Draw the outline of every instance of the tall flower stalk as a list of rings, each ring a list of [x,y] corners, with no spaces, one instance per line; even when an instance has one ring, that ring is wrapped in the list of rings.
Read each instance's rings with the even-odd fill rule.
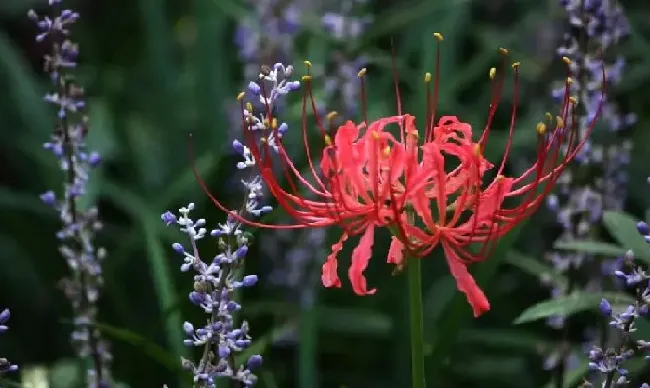
[[[63,174],[63,190],[59,195],[52,189],[39,196],[43,202],[58,212],[62,223],[62,228],[56,235],[60,242],[59,251],[66,261],[70,270],[70,277],[63,279],[61,283],[66,297],[70,300],[74,315],[71,339],[78,357],[84,360],[87,373],[87,386],[92,387],[107,387],[111,385],[110,366],[111,356],[99,331],[94,326],[97,314],[97,303],[103,283],[101,262],[106,256],[105,250],[94,245],[95,235],[102,227],[96,206],[82,207],[81,201],[86,193],[86,188],[90,175],[90,170],[100,163],[99,153],[88,151],[85,141],[89,129],[83,88],[75,82],[72,71],[76,66],[76,61],[79,53],[77,44],[70,40],[70,29],[79,17],[78,13],[69,9],[61,9],[62,0],[48,0],[53,16],[40,17],[32,9],[28,15],[40,29],[35,41],[51,43],[51,52],[44,57],[44,67],[53,85],[53,91],[45,95],[45,101],[57,108],[56,124],[49,141],[43,147],[54,155]]]
[[[208,260],[199,252],[197,241],[207,236],[206,219],[195,220],[189,217],[194,207],[193,203],[180,209],[177,214],[167,211],[160,218],[167,225],[175,224],[190,238],[187,250],[181,243],[174,243],[171,248],[183,257],[182,272],[194,271],[193,290],[189,294],[189,301],[203,310],[207,316],[206,324],[197,329],[191,322],[184,322],[183,328],[187,336],[184,345],[202,349],[200,357],[197,361],[182,359],[183,368],[192,373],[195,387],[214,387],[218,378],[226,378],[248,387],[255,385],[258,377],[252,372],[263,363],[261,355],[251,355],[243,365],[237,365],[236,356],[250,346],[252,342],[247,321],[237,325],[234,314],[242,308],[236,298],[238,288],[254,286],[258,281],[257,275],[243,275],[244,261],[250,245],[249,234],[245,232],[241,220],[244,216],[256,218],[273,210],[270,206],[263,204],[263,181],[257,174],[257,165],[250,149],[236,139],[231,146],[243,159],[236,164],[237,169],[249,172],[248,178],[241,181],[245,190],[244,200],[240,209],[228,215],[225,223],[219,225],[209,233],[217,242],[219,253]],[[299,88],[300,82],[289,80],[293,72],[293,67],[278,63],[271,68],[264,66],[257,82],[250,82],[249,91],[268,106],[273,107],[288,93]],[[272,124],[254,115],[253,106],[249,101],[250,111],[249,122],[261,131],[265,131]],[[281,123],[282,130],[266,140],[270,144],[278,143],[289,125]],[[268,86],[269,94],[263,93],[261,84]]]
[[[558,182],[558,190],[548,197],[548,205],[556,214],[562,232],[556,241],[561,243],[599,240],[603,238],[600,221],[605,210],[622,210],[627,193],[627,172],[632,144],[627,135],[635,120],[635,116],[623,112],[611,96],[602,101],[599,91],[602,87],[601,66],[604,65],[609,90],[613,90],[621,80],[626,61],[616,48],[629,33],[628,21],[619,2],[607,0],[588,1],[580,0],[561,0],[560,4],[566,12],[565,24],[567,28],[556,55],[570,58],[572,64],[569,69],[577,95],[583,103],[577,113],[578,131],[584,133],[589,130],[589,124],[600,108],[604,124],[598,131],[608,130],[606,144],[589,140]],[[557,272],[565,274],[569,281],[561,284],[550,283],[553,296],[559,297],[580,289],[598,291],[608,287],[612,264],[617,258],[595,256],[581,252],[551,251],[547,255]],[[575,357],[566,351],[572,347],[565,341],[569,331],[568,323],[563,316],[555,316],[548,320],[549,325],[564,332],[563,343],[546,357],[545,368],[554,371],[556,387],[563,384],[565,374]],[[598,328],[597,341],[600,347],[605,347],[610,338],[610,328]],[[556,99],[562,98],[563,88],[555,88],[551,95]]]

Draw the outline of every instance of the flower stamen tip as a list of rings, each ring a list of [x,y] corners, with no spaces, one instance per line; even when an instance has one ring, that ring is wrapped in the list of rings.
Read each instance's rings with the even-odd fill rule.
[[[245,92],[240,92],[237,96],[237,101],[242,101],[245,95]]]
[[[570,65],[572,62],[568,57],[564,56],[563,55],[562,59],[565,64]]]
[[[330,146],[332,145],[332,141],[330,136],[326,134],[325,136],[324,134],[324,141],[326,145],[326,146]]]
[[[489,71],[489,75],[490,79],[494,79],[496,74],[496,68],[492,67]]]
[[[444,40],[444,38],[442,34],[438,32],[436,32],[432,34],[434,38],[435,38],[440,42]]]
[[[304,63],[304,64],[308,69],[312,67],[312,63],[310,61],[306,60],[302,62]]]
[[[571,96],[569,99],[569,102],[573,104],[573,105],[577,105],[578,101],[576,97]]]
[[[432,77],[431,73],[427,72],[426,74],[425,72],[425,78],[424,76],[425,83],[429,83],[430,82]]]
[[[559,116],[556,116],[557,128],[561,129],[564,128],[565,124],[563,119]]]
[[[301,77],[302,81],[307,82],[311,81],[312,78],[311,75],[305,75]]]
[[[505,48],[499,48],[499,53],[503,55],[507,55],[509,54],[509,50]]]
[[[358,77],[364,77],[366,75],[367,71],[367,69],[366,68],[362,68],[357,74]]]
[[[518,69],[520,66],[520,62],[516,62],[511,65],[513,69]]]
[[[547,126],[543,122],[539,122],[536,127],[536,130],[539,135],[543,135],[545,134],[547,130]]]
[[[329,122],[330,121],[339,114],[335,111],[331,111],[331,112],[327,114],[326,118]]]

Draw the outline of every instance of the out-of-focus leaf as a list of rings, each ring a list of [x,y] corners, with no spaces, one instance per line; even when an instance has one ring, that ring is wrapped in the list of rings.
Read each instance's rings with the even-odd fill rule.
[[[100,323],[94,324],[101,332],[107,336],[131,345],[156,362],[168,370],[177,373],[182,373],[183,371],[178,357],[172,354],[154,342],[137,333],[124,328],[119,328],[111,325]]]
[[[161,311],[167,311],[178,303],[172,272],[172,266],[161,246],[158,232],[161,228],[160,215],[152,210],[131,191],[108,182],[104,187],[104,194],[115,204],[121,207],[131,215],[133,219],[139,221],[145,240],[145,246],[147,250],[147,257],[153,277],[154,286],[158,298]],[[182,321],[180,311],[172,311],[165,316],[165,330],[169,345],[173,350],[176,356],[180,357],[187,354],[187,349],[183,346],[184,334],[182,330]]]
[[[236,363],[238,365],[245,364],[248,359],[253,355],[261,355],[277,340],[286,335],[287,331],[295,330],[295,322],[290,321],[278,327],[273,328],[267,334],[255,338],[250,347],[247,348],[235,357]]]
[[[619,256],[624,255],[627,250],[616,245],[597,241],[573,241],[563,242],[559,241],[554,244],[554,248],[560,250],[567,250],[606,256]]]
[[[74,388],[83,385],[84,375],[81,368],[82,365],[78,359],[66,359],[56,363],[49,371],[49,387],[54,388]]]
[[[603,215],[603,222],[608,231],[617,241],[620,245],[626,249],[631,249],[634,253],[635,257],[644,261],[650,264],[650,255],[648,251],[650,247],[644,240],[637,231],[635,218],[623,212],[609,211],[605,211]]]
[[[537,354],[540,343],[544,342],[544,338],[538,335],[532,333],[510,329],[499,329],[482,328],[473,330],[463,330],[459,336],[459,343],[468,344],[472,346],[483,346],[512,351],[519,355],[523,352],[529,352],[532,354]]]
[[[374,311],[344,308],[326,307],[322,307],[318,309],[318,318],[321,329],[338,333],[342,333],[375,337],[384,337],[389,335],[392,325],[392,321],[389,316]]]
[[[613,305],[629,304],[634,302],[633,298],[626,294],[613,292],[596,293],[583,291],[576,291],[568,295],[544,301],[534,305],[524,311],[515,319],[514,323],[517,324],[525,323],[553,316],[562,316],[566,317],[582,311],[597,308],[602,299],[607,299]]]
[[[564,275],[553,270],[552,266],[537,259],[517,251],[513,251],[508,253],[504,261],[514,266],[529,274],[538,278],[552,280],[555,284],[562,285],[566,284],[568,280]]]

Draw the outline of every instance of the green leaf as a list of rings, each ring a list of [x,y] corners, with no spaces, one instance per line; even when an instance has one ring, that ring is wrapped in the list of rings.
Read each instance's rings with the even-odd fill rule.
[[[626,294],[613,292],[607,292],[597,293],[582,291],[576,291],[568,295],[544,301],[537,304],[525,310],[515,319],[514,323],[518,324],[530,322],[552,316],[569,316],[575,313],[591,309],[597,308],[602,299],[606,299],[613,305],[621,305],[634,303],[634,298]]]
[[[137,333],[127,329],[121,328],[106,324],[100,323],[93,325],[98,328],[104,334],[108,337],[118,340],[133,346],[139,350],[144,354],[168,370],[178,374],[183,372],[179,358],[154,342]]]
[[[567,250],[606,256],[620,256],[625,254],[627,250],[616,245],[597,241],[565,241],[567,242],[557,241],[553,247],[559,250]]]
[[[608,231],[621,246],[632,250],[636,258],[640,259],[650,264],[649,246],[640,235],[636,227],[636,220],[630,215],[623,212],[609,211],[605,211],[603,217],[603,222]]]
[[[527,273],[540,279],[546,279],[551,280],[558,285],[563,285],[567,284],[568,280],[564,275],[556,272],[551,265],[540,260],[517,251],[510,251],[505,258],[505,262],[518,268]]]
[[[170,311],[164,318],[164,324],[168,342],[170,347],[178,357],[186,355],[189,351],[183,346],[184,334],[182,328],[183,321],[179,311],[172,308],[178,305],[178,293],[176,292],[174,279],[172,275],[172,266],[161,246],[161,242],[159,236],[162,225],[159,214],[149,208],[136,194],[125,188],[106,182],[103,192],[110,200],[130,214],[133,219],[139,222],[144,236],[149,264],[152,273],[153,281],[161,312]]]
[[[338,333],[344,333],[354,335],[376,337],[384,337],[388,336],[392,328],[392,321],[390,317],[384,314],[373,311],[346,308],[324,307],[318,308],[318,317],[319,325],[322,330],[332,331]]]

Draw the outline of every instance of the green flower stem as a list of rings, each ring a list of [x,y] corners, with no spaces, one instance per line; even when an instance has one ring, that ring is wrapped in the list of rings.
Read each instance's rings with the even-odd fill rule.
[[[425,388],[424,345],[423,320],[422,297],[421,291],[422,287],[421,282],[421,259],[407,255],[406,259],[408,291],[409,299],[410,331],[411,362],[412,380],[412,388]]]

